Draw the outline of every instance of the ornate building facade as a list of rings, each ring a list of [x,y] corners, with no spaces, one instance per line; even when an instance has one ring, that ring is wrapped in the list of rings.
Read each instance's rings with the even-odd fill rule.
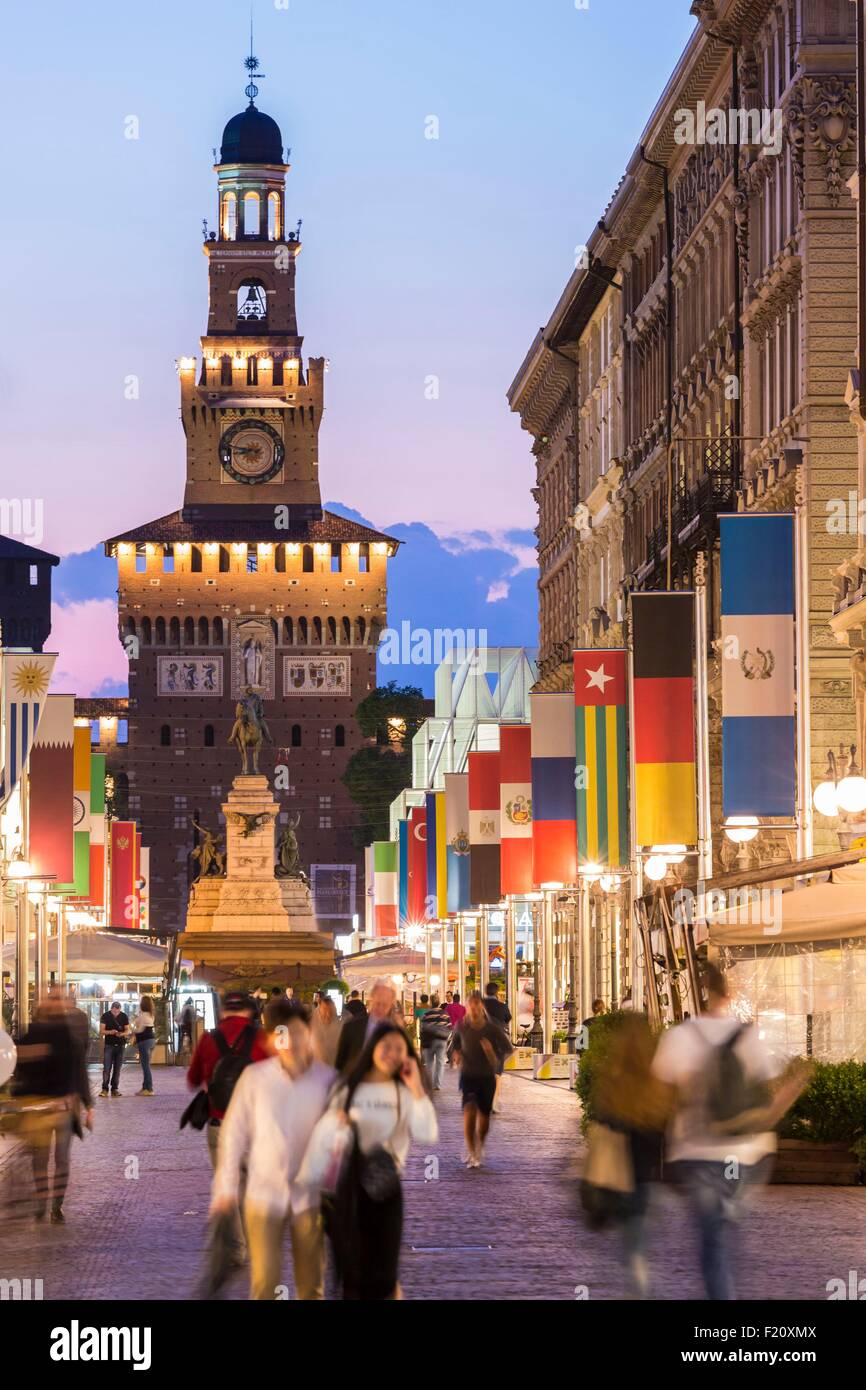
[[[568,652],[572,645],[621,645],[629,590],[706,586],[709,621],[710,771],[716,873],[736,851],[721,833],[718,515],[737,510],[791,510],[797,512],[801,629],[798,653],[803,706],[798,828],[760,835],[749,853],[780,861],[838,846],[838,824],[811,812],[811,783],[823,774],[828,746],[858,741],[850,670],[833,632],[834,572],[851,563],[851,540],[827,527],[828,504],[857,486],[857,450],[845,398],[856,328],[856,215],[844,187],[855,161],[854,10],[844,0],[694,0],[696,28],[550,320],[537,337],[509,392],[509,402],[531,435],[538,468],[539,532],[540,671],[553,688],[569,688]],[[570,585],[564,593],[548,584],[550,546],[558,535],[560,552],[570,556]],[[548,503],[543,481],[559,473],[572,479],[578,504],[570,511],[562,483]]]
[[[203,826],[217,831],[221,804],[239,767],[237,751],[228,745],[238,696],[249,686],[261,696],[272,742],[263,753],[263,767],[280,802],[283,824],[300,812],[298,834],[303,866],[311,875],[321,927],[350,932],[354,913],[363,911],[362,857],[351,834],[358,815],[341,781],[348,759],[364,742],[352,711],[376,683],[376,645],[386,617],[386,566],[399,544],[390,537],[322,509],[318,473],[318,439],[324,404],[324,359],[304,360],[295,304],[295,272],[301,241],[286,225],[284,154],[280,129],[251,100],[225,127],[217,173],[219,231],[204,233],[209,283],[208,330],[201,340],[201,360],[180,358],[181,413],[188,451],[183,507],[108,539],[105,552],[117,559],[119,633],[129,658],[128,743],[123,763],[129,814],[138,821],[151,850],[151,917],[160,930],[181,929],[186,906],[191,852]]]

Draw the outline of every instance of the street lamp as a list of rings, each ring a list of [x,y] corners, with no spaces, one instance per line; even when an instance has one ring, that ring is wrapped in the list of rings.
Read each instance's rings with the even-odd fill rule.
[[[816,810],[824,816],[835,817],[842,813],[848,815],[857,815],[866,810],[866,778],[861,773],[856,761],[856,745],[840,745],[838,754],[831,749],[827,753],[827,766],[823,779],[814,790],[813,799]]]
[[[756,837],[760,828],[758,818],[754,816],[729,816],[726,820],[723,827],[726,837],[734,843],[739,844],[748,843]]]
[[[651,882],[660,882],[665,878],[668,866],[667,861],[662,855],[653,853],[644,861],[644,874]]]

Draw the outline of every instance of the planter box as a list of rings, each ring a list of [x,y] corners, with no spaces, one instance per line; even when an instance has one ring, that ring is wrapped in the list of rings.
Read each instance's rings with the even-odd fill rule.
[[[780,1138],[771,1181],[776,1184],[855,1185],[859,1183],[859,1166],[847,1142],[824,1143]]]

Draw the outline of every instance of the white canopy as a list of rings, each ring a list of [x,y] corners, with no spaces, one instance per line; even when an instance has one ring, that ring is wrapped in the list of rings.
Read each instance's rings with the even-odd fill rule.
[[[423,984],[426,971],[425,954],[396,942],[393,947],[371,949],[343,959],[340,965],[340,974],[352,989],[369,990],[377,980],[390,980],[392,976],[408,974],[417,976],[419,983]]]
[[[162,975],[167,956],[166,948],[90,929],[68,932],[66,943],[67,974],[79,976],[114,975],[118,978],[140,979],[157,978]],[[48,971],[58,970],[58,942],[55,936],[48,941]],[[15,950],[14,943],[7,943],[3,952],[3,965],[5,969],[14,969]],[[30,957],[32,970],[34,943],[31,942]],[[191,970],[193,963],[184,961],[182,965]]]
[[[831,880],[777,894],[772,885],[757,885],[750,890],[742,889],[736,905],[714,915],[708,924],[710,941],[716,945],[737,945],[795,943],[862,937],[866,935],[866,863],[858,863],[832,871]],[[753,901],[746,900],[748,891]]]

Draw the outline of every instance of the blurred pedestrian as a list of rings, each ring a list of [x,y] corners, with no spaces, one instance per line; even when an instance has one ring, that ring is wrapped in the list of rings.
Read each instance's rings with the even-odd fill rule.
[[[423,1060],[434,1092],[440,1090],[445,1063],[452,1032],[451,1023],[448,1013],[441,1005],[438,996],[434,995],[430,1007],[421,1019],[420,1028],[420,1041]]]
[[[438,1139],[438,1126],[432,1102],[426,1092],[414,1049],[404,1030],[391,1022],[378,1024],[345,1081],[337,1087],[328,1110],[315,1128],[300,1179],[321,1186],[337,1160],[343,1160],[329,1221],[337,1271],[344,1299],[370,1301],[400,1299],[399,1262],[403,1225],[402,1175],[412,1139],[430,1145]]]
[[[502,1028],[509,1037],[509,1026],[512,1020],[512,1014],[506,1002],[499,999],[499,982],[490,979],[485,987],[484,998],[484,1005],[489,1017]],[[501,1109],[501,1092],[504,1057],[500,1057],[493,1106],[493,1113],[498,1113]]]
[[[185,1040],[192,1051],[196,1012],[192,998],[188,995],[181,1013],[179,1025],[179,1051],[183,1052]]]
[[[318,1186],[300,1181],[299,1171],[315,1126],[326,1109],[336,1072],[314,1055],[308,1007],[281,997],[270,1000],[265,1011],[264,1036],[268,1059],[244,1071],[235,1088],[223,1123],[210,1212],[233,1213],[241,1200],[250,1254],[250,1299],[275,1300],[281,1284],[283,1236],[288,1223],[291,1239],[296,1298],[306,1301],[324,1299],[324,1247]],[[244,1195],[242,1174],[245,1164],[247,1173]]]
[[[606,1009],[604,999],[597,998],[592,1001],[592,1015],[583,1020],[582,1027],[587,1030],[595,1021],[599,1017],[605,1013]]]
[[[466,1014],[466,1007],[461,1003],[459,992],[455,991],[452,996],[451,1002],[445,1004],[445,1010],[448,1015],[452,1025],[452,1028],[456,1028]]]
[[[354,988],[350,993],[344,1007],[344,1013],[351,1017],[367,1017],[367,1009],[362,999],[358,990]]]
[[[124,1057],[124,1052],[129,1032],[129,1019],[118,1001],[114,1001],[100,1019],[100,1035],[103,1041],[103,1071],[101,1097],[106,1099],[110,1093],[113,1098],[120,1097],[119,1080]]]
[[[35,1194],[35,1220],[42,1221],[50,1209],[51,1224],[65,1224],[63,1207],[69,1180],[71,1140],[75,1132],[81,1132],[81,1118],[88,1129],[92,1128],[92,1100],[84,1053],[78,1036],[69,1022],[66,1004],[58,991],[53,991],[38,1005],[31,1025],[18,1044],[16,1069],[12,1081],[13,1094],[23,1103],[18,1133],[29,1150],[33,1170]],[[49,1175],[53,1149],[53,1176]]]
[[[321,995],[319,1004],[312,1017],[311,1032],[313,1048],[317,1058],[328,1066],[333,1068],[336,1063],[337,1052],[343,1025],[343,1021],[337,1012],[334,1001],[328,995]]]
[[[466,1015],[455,1029],[453,1047],[461,1068],[460,1083],[467,1154],[467,1167],[476,1169],[482,1166],[486,1139],[488,1134],[500,1063],[514,1048],[502,1028],[489,1017],[480,991],[474,990],[469,997]]]
[[[676,1105],[670,1129],[667,1152],[668,1162],[677,1164],[691,1203],[698,1232],[701,1270],[708,1300],[731,1300],[734,1296],[731,1266],[733,1232],[748,1188],[766,1177],[777,1142],[773,1126],[801,1088],[800,1080],[785,1083],[773,1104],[769,1084],[778,1070],[756,1027],[732,1016],[725,977],[714,964],[706,963],[703,978],[707,999],[706,1012],[663,1033],[653,1064],[654,1075],[676,1089]]]
[[[347,1021],[342,1028],[337,1049],[336,1066],[338,1071],[344,1072],[351,1068],[361,1055],[367,1042],[379,1027],[392,1021],[397,998],[394,986],[384,981],[376,981],[369,995],[369,1012],[365,1015],[359,1015]]]
[[[151,1066],[151,1057],[156,1044],[156,1031],[154,1002],[152,996],[144,995],[140,997],[139,1010],[133,1026],[134,1034],[138,1049],[140,1063],[142,1070],[142,1086],[137,1095],[149,1097],[154,1095],[153,1080]]]

